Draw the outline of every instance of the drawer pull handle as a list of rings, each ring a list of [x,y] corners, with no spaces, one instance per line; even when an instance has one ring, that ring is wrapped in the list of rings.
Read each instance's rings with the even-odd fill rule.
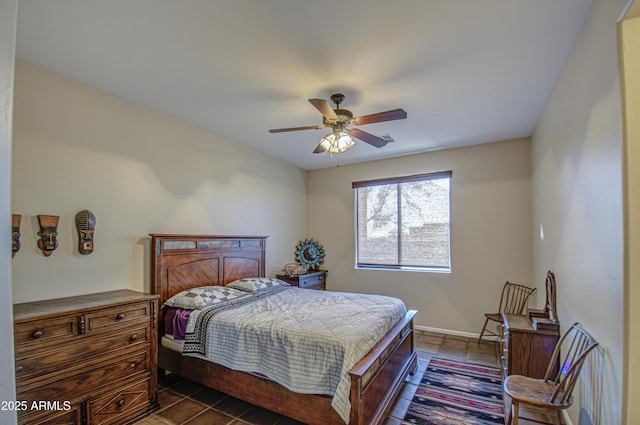
[[[131,334],[130,341],[131,342],[133,342],[137,340],[138,339],[138,335],[137,334],[133,334],[132,336]]]
[[[24,367],[21,365],[17,366],[16,365],[15,372],[18,373],[22,371]]]
[[[123,406],[125,404],[125,400],[124,399],[120,399],[117,403],[118,406]]]
[[[125,318],[125,314],[123,313],[121,313],[116,316],[116,320],[121,320]]]
[[[137,364],[136,362],[131,362],[130,365],[131,368],[135,368]]]
[[[34,331],[33,331],[31,335],[33,339],[41,337],[43,334],[42,330],[38,329]]]

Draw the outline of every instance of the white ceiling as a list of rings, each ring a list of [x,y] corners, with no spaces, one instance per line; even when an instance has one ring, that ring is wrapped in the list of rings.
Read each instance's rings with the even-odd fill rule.
[[[303,169],[315,169],[427,151],[530,136],[539,118],[576,35],[591,6],[591,0],[275,0],[19,0],[17,57],[193,124],[221,136],[272,155]],[[326,129],[270,134],[267,129],[322,124],[322,116],[306,99],[328,97],[336,91],[347,95],[342,107],[359,116],[401,107],[407,111],[408,119],[367,125],[361,128],[376,135],[390,134],[396,141],[378,150],[362,141],[343,155],[311,154]]]

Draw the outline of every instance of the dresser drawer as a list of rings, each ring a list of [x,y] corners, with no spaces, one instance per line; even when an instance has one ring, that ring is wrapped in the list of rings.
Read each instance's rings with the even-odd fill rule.
[[[31,352],[42,350],[54,345],[58,345],[67,343],[78,335],[78,326],[80,319],[78,315],[68,315],[49,319],[38,320],[34,320],[16,324],[14,330],[15,352],[19,353],[24,351]]]
[[[299,277],[299,287],[307,289],[325,289],[326,284],[325,281],[325,273],[314,273],[307,275],[303,275]]]
[[[99,338],[84,338],[73,344],[60,348],[21,358],[17,356],[16,365],[16,378],[18,382],[43,374],[66,368],[80,367],[93,360],[98,359],[108,353],[123,348],[136,346],[149,343],[151,333],[148,325],[143,327],[130,329],[120,333],[103,335]]]
[[[82,425],[82,409],[80,404],[75,405],[71,405],[68,410],[63,410],[66,408],[63,404],[62,410],[46,414],[45,412],[34,412],[37,414],[31,414],[20,419],[19,424],[22,425]],[[45,415],[40,414],[45,413]]]
[[[79,404],[68,406],[61,404],[58,411],[34,410],[30,411],[28,415],[21,417],[18,423],[21,425],[82,425],[82,405]]]
[[[95,332],[100,332],[109,330],[121,326],[127,326],[130,324],[144,320],[149,321],[151,313],[149,303],[140,303],[134,304],[123,305],[116,307],[92,312],[86,315],[87,328],[86,332],[89,334]]]
[[[88,406],[88,414],[91,424],[95,425],[99,424],[104,425],[111,424],[115,422],[122,423],[124,419],[135,417],[150,406],[150,386],[151,382],[149,379],[117,390],[95,399],[89,401]]]
[[[31,388],[24,388],[18,387],[18,400],[25,400],[30,404],[34,401],[42,400],[55,401],[69,401],[73,403],[78,396],[92,392],[104,386],[110,385],[116,381],[146,372],[150,372],[150,355],[148,351],[123,358],[95,369],[79,373],[60,380]],[[23,387],[30,387],[30,384]]]

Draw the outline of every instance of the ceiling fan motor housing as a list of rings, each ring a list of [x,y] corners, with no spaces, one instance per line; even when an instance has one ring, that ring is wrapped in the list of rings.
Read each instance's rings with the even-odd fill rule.
[[[339,123],[345,125],[349,125],[353,119],[353,115],[351,111],[345,109],[341,109],[337,108],[339,109],[334,109],[335,114],[337,115],[337,119],[328,119],[325,117],[323,117],[323,124],[329,126]]]
[[[342,93],[336,93],[331,96],[331,101],[336,104],[336,109],[333,109],[338,118],[334,119],[327,119],[325,116],[323,119],[323,124],[329,126],[333,126],[337,124],[341,124],[344,126],[349,125],[353,119],[353,115],[351,111],[345,109],[341,109],[340,105],[343,101],[345,97]]]

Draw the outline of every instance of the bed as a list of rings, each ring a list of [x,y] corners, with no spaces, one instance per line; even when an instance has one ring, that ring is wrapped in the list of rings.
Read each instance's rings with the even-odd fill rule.
[[[252,373],[243,372],[196,357],[183,355],[178,351],[161,344],[158,348],[158,365],[161,377],[167,371],[259,406],[311,425],[365,425],[382,423],[386,412],[394,401],[407,374],[414,372],[417,366],[417,358],[414,348],[413,319],[417,312],[409,309],[372,348],[358,360],[348,372],[349,385],[348,398],[350,405],[347,422],[332,406],[332,396],[295,392],[276,382]],[[160,306],[175,295],[189,289],[204,286],[224,286],[240,279],[265,276],[265,236],[226,236],[169,234],[152,234],[152,291],[160,296]],[[161,336],[164,332],[164,322],[160,314],[157,321]]]

